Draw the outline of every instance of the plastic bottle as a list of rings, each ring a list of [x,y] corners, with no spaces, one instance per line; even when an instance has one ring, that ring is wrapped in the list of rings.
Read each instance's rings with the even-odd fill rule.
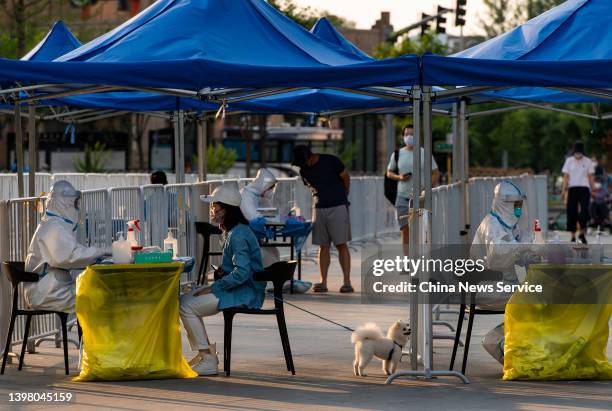
[[[164,239],[163,244],[163,248],[164,252],[167,252],[171,250],[173,254],[173,258],[176,258],[178,255],[178,241],[177,239],[173,237],[172,231],[169,228],[167,237]]]
[[[114,264],[130,264],[132,261],[132,253],[130,244],[123,236],[123,232],[118,232],[118,239],[112,243],[112,256]]]
[[[546,243],[543,237],[543,236],[539,220],[535,218],[534,223],[534,239],[533,243],[536,244],[542,244],[542,245]]]
[[[140,226],[140,220],[130,220],[127,224],[128,227],[127,240],[131,247],[137,247],[139,246],[138,241],[135,234],[135,230],[141,231]]]

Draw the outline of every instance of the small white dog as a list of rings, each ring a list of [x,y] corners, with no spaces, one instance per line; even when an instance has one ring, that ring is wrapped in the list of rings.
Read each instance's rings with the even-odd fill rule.
[[[383,372],[387,375],[394,373],[401,358],[402,354],[402,350],[408,341],[411,331],[410,325],[401,320],[397,320],[389,329],[385,338],[380,328],[374,323],[368,323],[357,328],[352,334],[351,340],[355,347],[355,359],[353,364],[355,375],[366,376],[365,369],[374,356],[382,360],[382,364]]]

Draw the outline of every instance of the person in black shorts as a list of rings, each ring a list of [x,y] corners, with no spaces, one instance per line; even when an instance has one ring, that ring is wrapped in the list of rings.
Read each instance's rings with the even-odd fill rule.
[[[350,184],[350,176],[341,160],[333,155],[312,153],[308,146],[295,146],[293,165],[300,167],[300,175],[305,183],[311,190],[313,197],[313,233],[312,240],[313,244],[319,245],[318,261],[320,270],[321,282],[314,285],[314,292],[326,292],[328,272],[330,261],[330,247],[333,242],[339,253],[339,262],[343,272],[343,285],[339,291],[345,293],[354,291],[350,281],[350,255],[347,243],[351,240],[351,232],[348,197]]]

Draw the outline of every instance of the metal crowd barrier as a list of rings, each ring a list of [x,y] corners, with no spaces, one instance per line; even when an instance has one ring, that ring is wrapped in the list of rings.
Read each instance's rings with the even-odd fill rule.
[[[141,244],[161,246],[169,228],[178,239],[180,254],[195,256],[197,262],[188,281],[194,281],[197,274],[201,248],[196,240],[195,221],[208,221],[208,207],[198,199],[201,194],[208,194],[225,181],[237,181],[229,179],[212,180],[200,183],[128,186],[139,179],[148,183],[148,175],[101,175],[61,174],[81,188],[118,180],[126,186],[85,190],[81,200],[81,219],[77,233],[78,240],[85,245],[110,246],[118,231],[125,231],[127,220],[140,219],[142,231],[139,236]],[[398,231],[394,207],[384,198],[383,177],[355,177],[351,179],[351,224],[354,241],[379,238],[388,233]],[[37,207],[44,207],[44,198],[24,198],[0,201],[0,261],[24,261],[30,241],[42,214]],[[433,189],[432,244],[460,244],[461,184],[451,184]],[[285,216],[293,206],[300,208],[300,214],[308,220],[312,220],[312,195],[300,178],[280,178],[274,193],[273,204]],[[546,176],[524,176],[510,179],[528,195],[526,206],[526,230],[533,218],[539,218],[545,230],[547,218]],[[473,230],[490,209],[494,185],[505,178],[471,178],[469,185],[470,216]],[[10,287],[4,275],[0,275],[0,346],[4,344],[10,309]],[[53,317],[42,317],[35,322],[31,338],[37,339],[59,332]],[[12,344],[19,343],[24,324],[18,323]],[[52,176],[40,174],[41,185],[61,177],[57,174]],[[303,248],[303,255],[313,249],[309,238]],[[220,243],[212,241],[212,251],[220,250]],[[237,182],[243,188],[250,180],[242,179]],[[4,181],[5,175],[0,175],[0,181]]]
[[[42,192],[48,192],[55,181],[66,180],[72,183],[77,189],[82,190],[107,189],[110,187],[118,187],[141,186],[150,184],[150,174],[143,173],[52,173],[36,173],[36,184],[34,192],[38,195]],[[0,200],[7,200],[19,197],[18,193],[17,174],[13,173],[0,173]],[[187,174],[185,177],[185,183],[196,183],[198,179],[197,174]],[[28,173],[24,173],[24,193],[29,193],[29,186]],[[174,174],[167,173],[168,183],[174,184],[176,179]],[[217,178],[222,180],[222,175],[209,175],[209,179]]]

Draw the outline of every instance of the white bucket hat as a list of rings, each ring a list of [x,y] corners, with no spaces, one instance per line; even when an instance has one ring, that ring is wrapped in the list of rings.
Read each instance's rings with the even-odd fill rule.
[[[239,207],[241,202],[241,197],[237,182],[226,182],[219,186],[213,191],[211,195],[204,195],[200,196],[200,199],[205,202],[211,203],[220,202],[225,204]]]

